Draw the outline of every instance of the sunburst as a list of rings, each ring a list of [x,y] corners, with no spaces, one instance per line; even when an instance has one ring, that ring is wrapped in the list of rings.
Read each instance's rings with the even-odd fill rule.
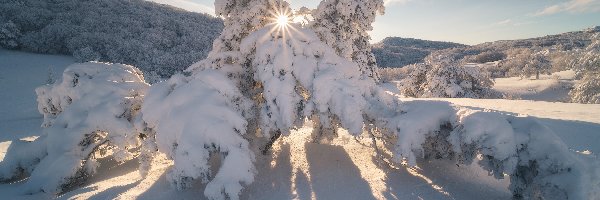
[[[278,26],[287,26],[289,24],[290,20],[288,16],[284,14],[279,14],[276,18],[276,22]]]

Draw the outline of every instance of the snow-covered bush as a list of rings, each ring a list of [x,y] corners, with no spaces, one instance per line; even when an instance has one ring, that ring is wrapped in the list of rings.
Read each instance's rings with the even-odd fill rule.
[[[481,98],[490,97],[494,95],[492,90],[493,82],[488,75],[482,72],[477,67],[472,67],[460,66],[456,64],[441,62],[426,64],[417,64],[408,66],[407,71],[409,72],[405,79],[402,79],[398,84],[401,93],[406,96],[411,97],[436,97],[459,98]]]
[[[497,178],[504,178],[506,173],[510,179],[510,188],[515,198],[536,199],[588,199],[596,194],[590,194],[599,183],[594,176],[597,172],[598,162],[592,159],[571,151],[552,130],[543,125],[535,119],[530,117],[521,117],[507,116],[491,112],[471,112],[463,110],[459,117],[459,124],[448,138],[455,152],[462,162],[469,163],[477,159],[479,164]]]
[[[412,166],[417,166],[417,158],[432,159],[451,159],[460,164],[470,164],[475,161],[497,179],[510,178],[510,184],[509,188],[515,198],[534,199],[592,199],[598,195],[594,188],[600,186],[598,179],[600,163],[593,157],[571,151],[567,147],[555,133],[532,117],[516,117],[488,111],[476,111],[464,108],[454,107],[445,102],[423,101],[412,101],[403,103],[403,113],[391,118],[385,118],[389,123],[385,126],[387,130],[397,128],[398,132],[387,133],[389,138],[383,141],[387,151],[378,151],[394,163],[402,163]]]
[[[143,80],[142,73],[136,68],[129,65],[97,63],[83,63],[70,65],[64,72],[62,80],[51,85],[42,86],[36,89],[39,112],[44,115],[44,134],[31,143],[19,143],[14,148],[14,153],[9,152],[0,165],[0,179],[7,180],[17,178],[23,175],[30,175],[25,185],[27,192],[44,192],[54,194],[72,186],[82,179],[93,174],[100,163],[96,162],[95,154],[99,149],[110,150],[115,160],[121,162],[133,157],[129,149],[139,146],[138,133],[133,125],[141,107],[142,99],[148,86]]]
[[[11,21],[5,22],[0,21],[0,47],[9,49],[13,49],[18,47],[18,39],[21,35],[19,28],[16,24]]]

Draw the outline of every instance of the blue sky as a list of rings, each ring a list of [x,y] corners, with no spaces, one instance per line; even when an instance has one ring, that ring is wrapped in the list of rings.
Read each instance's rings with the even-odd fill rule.
[[[386,0],[386,13],[382,16],[378,16],[374,24],[374,29],[371,33],[373,42],[377,42],[388,36],[410,37],[415,38],[442,41],[449,41],[467,44],[474,44],[499,40],[522,39],[585,29],[594,26],[600,25],[600,0]],[[161,3],[166,3],[192,11],[213,13],[213,0],[151,0]],[[291,0],[290,2],[293,8],[304,6],[311,8],[315,8],[321,0]]]

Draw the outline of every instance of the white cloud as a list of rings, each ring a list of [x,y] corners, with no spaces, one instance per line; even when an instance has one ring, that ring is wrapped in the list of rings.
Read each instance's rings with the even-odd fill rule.
[[[183,9],[189,11],[193,12],[204,13],[212,15],[214,15],[215,11],[213,6],[210,6],[199,3],[193,2],[189,0],[148,0],[158,3],[162,4],[166,4]]]
[[[387,5],[396,4],[403,4],[407,3],[411,1],[414,1],[412,0],[384,0],[384,3],[387,7]]]
[[[515,26],[515,27],[519,26],[523,26],[538,23],[534,21],[523,21],[518,19],[516,20],[511,19],[507,19],[505,20],[499,21],[491,24],[487,27],[493,27],[510,26]]]
[[[535,13],[534,16],[538,16],[551,15],[564,12],[573,13],[577,13],[596,12],[600,11],[600,0],[568,0],[570,1],[549,6],[542,10]]]
[[[505,19],[507,20],[500,21],[495,23],[495,24],[500,25],[506,25],[511,23],[513,21],[510,19]]]

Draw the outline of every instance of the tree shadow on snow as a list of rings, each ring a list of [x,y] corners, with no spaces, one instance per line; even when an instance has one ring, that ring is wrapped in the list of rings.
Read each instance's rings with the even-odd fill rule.
[[[98,193],[90,197],[89,200],[97,200],[112,199],[116,199],[121,194],[133,188],[138,185],[141,181],[142,180],[138,180],[138,181],[130,183],[125,185],[115,186]]]
[[[254,182],[246,187],[239,199],[293,199],[294,195],[292,189],[292,174],[293,172],[290,157],[291,152],[289,144],[281,144],[279,152],[271,152],[267,155],[256,155],[256,160],[255,164],[257,171]]]
[[[397,170],[373,158],[375,162],[379,163],[378,167],[386,173],[386,177],[385,184],[387,188],[384,193],[385,199],[483,199],[509,199],[512,197],[507,188],[509,183],[505,180],[496,180],[492,177],[487,175],[487,172],[475,165],[468,166],[457,166],[454,161],[444,160],[429,160],[417,159],[417,167],[408,168],[400,166]]]
[[[376,199],[373,195],[369,185],[366,181],[362,179],[359,169],[353,162],[345,149],[340,146],[310,143],[304,143],[304,151],[293,150],[289,144],[281,144],[279,151],[268,156],[258,155],[256,165],[258,172],[254,183],[246,187],[239,199],[362,199]]]
[[[156,181],[145,191],[135,198],[140,200],[151,199],[207,199],[204,195],[204,189],[206,186],[206,184],[202,184],[200,181],[196,181],[191,188],[184,190],[178,190],[171,186],[169,182],[166,177],[172,166],[166,168]]]
[[[88,178],[78,186],[74,186],[73,188],[67,188],[64,192],[60,197],[60,199],[68,199],[73,197],[78,194],[89,192],[91,187],[91,190],[97,190],[96,186],[90,186],[94,183],[105,181],[112,178],[123,176],[130,173],[137,171],[139,163],[137,158],[126,161],[122,163],[116,162],[111,156],[107,156],[109,157],[99,158],[98,161],[100,163],[100,167],[97,169],[97,173],[92,176]],[[114,195],[113,198],[119,194],[128,190],[134,187],[139,184],[141,180],[125,185],[121,186],[114,186],[103,191],[90,198],[94,199],[94,196],[102,195],[100,199],[110,199],[108,195]]]
[[[368,182],[362,179],[360,171],[343,147],[323,144],[305,143],[306,154],[310,175],[310,182],[316,199],[376,199],[373,195],[373,193]]]

